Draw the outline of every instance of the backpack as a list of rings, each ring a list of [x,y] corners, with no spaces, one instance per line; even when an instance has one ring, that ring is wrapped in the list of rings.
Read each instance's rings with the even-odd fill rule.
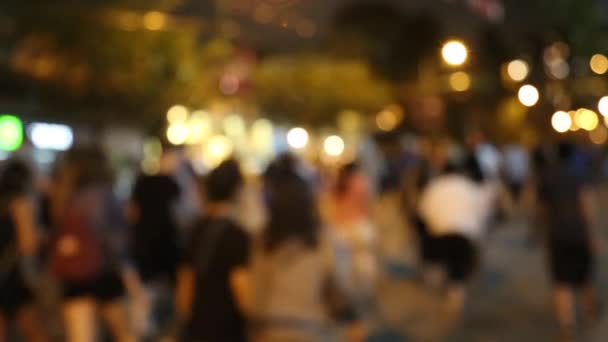
[[[73,197],[64,213],[58,219],[56,223],[56,233],[51,237],[50,254],[50,268],[52,273],[61,280],[78,282],[94,280],[102,271],[103,263],[103,249],[95,228],[96,214],[100,204],[95,193],[80,193]]]

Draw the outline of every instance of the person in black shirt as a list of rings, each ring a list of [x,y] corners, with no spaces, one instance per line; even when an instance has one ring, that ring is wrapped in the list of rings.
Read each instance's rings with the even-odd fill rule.
[[[177,300],[177,310],[179,318],[184,324],[182,334],[183,341],[215,341],[238,342],[247,340],[246,318],[244,314],[247,301],[248,273],[248,261],[250,253],[250,240],[244,230],[230,217],[243,182],[238,164],[233,159],[223,163],[210,173],[204,183],[204,189],[206,201],[206,214],[196,223],[190,240],[190,244],[178,273]]]
[[[594,246],[601,239],[594,230],[595,226],[593,195],[576,171],[571,162],[571,157],[575,147],[568,144],[561,144],[558,151],[559,161],[552,167],[543,169],[542,176],[538,181],[539,216],[546,227],[546,239],[548,247],[549,267],[554,284],[554,300],[557,319],[565,333],[571,333],[575,325],[575,290],[582,290],[586,314],[591,318],[595,318],[596,312],[596,301],[594,291],[591,285],[593,272]]]
[[[37,310],[33,305],[34,297],[23,266],[27,260],[33,261],[38,249],[38,236],[35,225],[34,202],[31,195],[33,182],[33,176],[27,165],[19,161],[9,161],[0,174],[0,341],[5,341],[5,322],[11,319],[15,320],[24,338],[28,341],[46,341],[47,337]]]

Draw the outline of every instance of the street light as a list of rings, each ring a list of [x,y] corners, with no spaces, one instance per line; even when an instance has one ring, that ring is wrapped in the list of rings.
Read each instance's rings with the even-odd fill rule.
[[[528,76],[529,72],[529,66],[524,60],[518,59],[510,62],[507,66],[507,73],[512,80],[518,82],[522,81]]]
[[[525,106],[529,107],[533,107],[538,101],[540,97],[538,89],[532,85],[527,84],[521,87],[518,92],[518,97],[520,102]]]
[[[327,137],[324,142],[324,149],[327,155],[334,157],[338,157],[339,156],[344,152],[345,146],[344,140],[340,137],[336,135],[332,135],[332,136]]]
[[[301,149],[307,146],[309,139],[309,135],[305,128],[297,127],[290,130],[287,134],[287,141],[289,146],[295,149]]]
[[[568,131],[570,128],[572,124],[572,120],[569,114],[563,111],[559,111],[555,113],[554,113],[551,120],[552,126],[554,130],[560,133],[564,133]]]
[[[455,40],[451,40],[444,45],[442,49],[442,56],[444,60],[448,65],[455,66],[459,66],[465,63],[468,57],[468,51],[466,46],[460,41]]]

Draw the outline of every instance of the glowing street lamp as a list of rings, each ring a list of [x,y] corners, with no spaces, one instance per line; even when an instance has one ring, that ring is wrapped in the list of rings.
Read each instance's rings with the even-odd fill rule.
[[[518,92],[518,97],[521,103],[525,106],[529,107],[533,107],[539,100],[540,96],[539,92],[537,88],[531,85],[528,84],[521,87]]]
[[[551,120],[552,126],[554,130],[560,133],[564,133],[570,130],[570,129],[572,125],[572,120],[569,114],[563,111],[559,111],[555,113],[554,113]]]
[[[309,139],[309,134],[305,129],[300,127],[296,127],[288,131],[287,136],[287,142],[289,146],[295,149],[301,149],[307,146]]]
[[[460,41],[454,40],[446,42],[442,49],[442,55],[443,59],[448,65],[455,66],[459,66],[465,63],[468,57],[468,51],[466,46]]]
[[[337,157],[339,156],[344,152],[345,146],[344,140],[340,137],[336,135],[332,135],[332,136],[327,137],[324,142],[324,149],[326,154],[333,157]]]

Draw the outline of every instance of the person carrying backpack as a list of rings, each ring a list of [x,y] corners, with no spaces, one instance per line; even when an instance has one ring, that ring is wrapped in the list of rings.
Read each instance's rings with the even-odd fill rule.
[[[61,283],[63,298],[62,311],[66,332],[66,340],[72,342],[93,341],[97,340],[96,318],[98,309],[116,342],[136,341],[128,324],[125,307],[121,300],[126,293],[127,286],[131,290],[138,284],[136,274],[125,266],[124,252],[126,239],[121,209],[113,195],[111,172],[103,153],[95,148],[70,151],[58,166],[53,193],[51,195],[51,208],[53,225],[50,237],[49,266],[52,273]]]

